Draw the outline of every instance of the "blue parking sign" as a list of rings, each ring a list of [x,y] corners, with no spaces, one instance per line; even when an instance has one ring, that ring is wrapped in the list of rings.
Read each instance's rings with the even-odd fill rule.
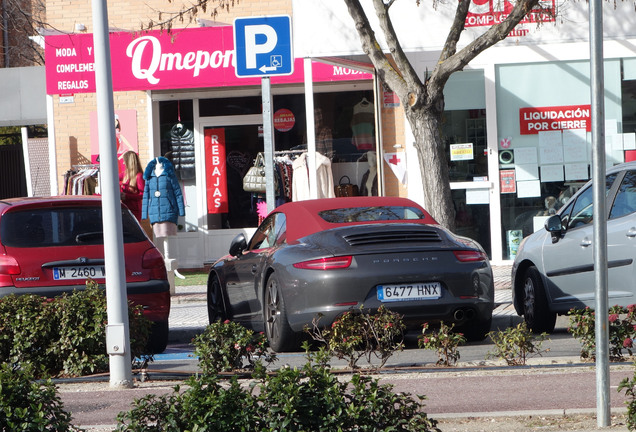
[[[293,65],[294,61],[292,48],[291,21],[290,16],[268,16],[266,17],[255,17],[237,18],[234,22],[234,35],[236,67],[235,71],[237,77],[262,77],[276,75],[289,75],[293,73]]]

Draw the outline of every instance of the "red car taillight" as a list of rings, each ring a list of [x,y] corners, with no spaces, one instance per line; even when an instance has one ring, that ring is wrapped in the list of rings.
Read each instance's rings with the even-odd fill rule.
[[[21,270],[19,265],[17,261],[12,256],[4,255],[0,255],[0,286],[10,286],[14,285],[12,278],[12,275],[20,274]]]
[[[295,268],[303,269],[318,270],[327,270],[348,268],[351,264],[352,260],[352,256],[341,256],[337,257],[324,258],[306,261],[293,264]]]
[[[157,249],[153,248],[146,251],[143,256],[142,261],[142,268],[150,269],[150,279],[161,279],[159,280],[167,279],[167,273],[164,259],[160,252]]]
[[[458,261],[463,262],[486,261],[488,259],[486,254],[482,252],[478,251],[453,251]]]

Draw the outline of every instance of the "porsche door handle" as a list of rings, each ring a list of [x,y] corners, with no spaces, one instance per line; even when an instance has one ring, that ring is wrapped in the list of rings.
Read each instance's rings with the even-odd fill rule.
[[[626,236],[631,238],[636,237],[636,227],[632,227],[627,231]]]
[[[592,241],[587,238],[585,238],[581,241],[580,246],[585,247],[587,247],[591,245],[592,243]]]

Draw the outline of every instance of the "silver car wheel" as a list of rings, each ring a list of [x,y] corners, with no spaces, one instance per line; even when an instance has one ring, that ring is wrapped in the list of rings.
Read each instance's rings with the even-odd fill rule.
[[[266,329],[266,334],[272,345],[274,345],[276,341],[280,341],[280,312],[279,289],[277,281],[273,276],[268,281],[266,293],[265,325]]]
[[[264,320],[265,332],[270,345],[271,349],[278,352],[297,348],[298,336],[291,328],[288,321],[284,297],[282,288],[275,274],[273,272],[268,278],[264,295]]]
[[[528,275],[525,280],[524,287],[524,317],[527,322],[535,322],[535,309],[536,305],[535,288],[534,284],[531,278]]]
[[[524,320],[529,329],[538,334],[543,332],[550,333],[554,330],[556,321],[556,313],[551,311],[549,305],[545,289],[542,280],[541,275],[535,266],[531,266],[526,271],[523,284],[523,291],[524,297],[523,301],[524,315]]]

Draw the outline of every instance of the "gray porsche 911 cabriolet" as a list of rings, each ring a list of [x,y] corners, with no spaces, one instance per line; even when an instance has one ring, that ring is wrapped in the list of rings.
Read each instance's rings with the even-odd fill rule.
[[[239,322],[257,331],[264,331],[273,350],[280,351],[296,348],[304,327],[320,314],[320,325],[329,325],[341,314],[353,308],[377,309],[381,304],[402,315],[407,328],[419,329],[423,323],[455,323],[469,340],[482,340],[490,330],[494,300],[493,274],[488,258],[482,247],[473,240],[455,235],[441,226],[419,205],[405,198],[391,197],[349,197],[293,202],[282,205],[269,214],[249,241],[240,233],[232,242],[228,255],[218,260],[210,270],[207,289],[209,322],[228,319]]]

